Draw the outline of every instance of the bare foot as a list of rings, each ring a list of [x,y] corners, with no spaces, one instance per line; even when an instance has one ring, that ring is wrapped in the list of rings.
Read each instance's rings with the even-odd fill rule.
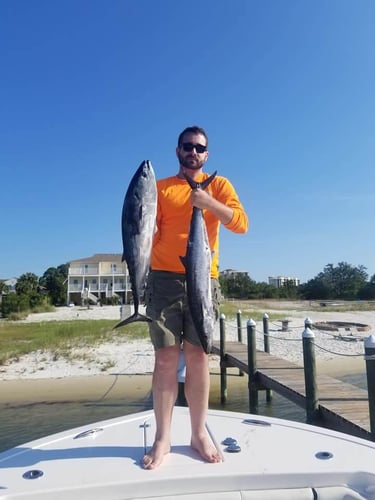
[[[155,441],[152,448],[148,453],[144,455],[141,462],[144,469],[154,469],[158,467],[162,463],[164,456],[170,452],[170,443],[165,443],[161,441]]]
[[[210,463],[217,463],[223,461],[220,453],[217,449],[212,443],[207,435],[200,436],[200,435],[191,439],[191,444],[192,448],[198,452],[204,460]]]

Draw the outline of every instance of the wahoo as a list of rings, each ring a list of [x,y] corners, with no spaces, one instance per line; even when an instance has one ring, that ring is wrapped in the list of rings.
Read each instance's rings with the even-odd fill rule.
[[[143,161],[131,180],[125,196],[122,213],[122,227],[123,255],[122,260],[126,262],[130,279],[134,305],[134,314],[117,324],[114,328],[118,328],[130,323],[138,321],[152,321],[150,318],[139,313],[139,305],[145,290],[147,275],[149,270],[153,238],[155,230],[157,203],[157,191],[155,175],[152,165],[150,161]]]
[[[180,258],[186,269],[186,279],[188,302],[194,326],[195,326],[203,348],[206,353],[210,353],[212,346],[213,336],[215,320],[211,292],[211,260],[212,254],[209,244],[206,226],[202,210],[197,207],[193,207],[187,246],[186,256]],[[198,183],[185,174],[184,174],[187,181],[192,189],[206,189],[216,175],[216,171],[202,183]]]

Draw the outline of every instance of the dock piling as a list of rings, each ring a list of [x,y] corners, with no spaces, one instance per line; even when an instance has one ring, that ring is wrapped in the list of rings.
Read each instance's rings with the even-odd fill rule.
[[[369,407],[370,429],[374,441],[375,439],[375,336],[371,335],[366,338],[364,343],[365,351],[366,368],[367,380],[368,393]]]
[[[250,319],[247,323],[247,337],[248,359],[248,387],[249,395],[250,413],[258,414],[258,390],[256,380],[256,370],[257,372],[256,363],[256,324],[254,320]]]
[[[306,317],[305,324],[305,328],[302,334],[303,346],[304,372],[305,380],[306,402],[306,413],[307,423],[315,423],[319,418],[319,404],[318,389],[316,379],[316,368],[314,344],[314,340],[315,336],[313,332],[310,328],[312,324],[310,319]]]
[[[264,350],[265,352],[270,353],[269,334],[269,317],[267,313],[266,312],[263,316],[263,324],[264,344]],[[272,399],[272,390],[268,389],[266,389],[266,401],[271,403]]]
[[[242,325],[241,314],[241,310],[238,310],[237,313],[237,332],[238,342],[241,343],[242,343]],[[239,376],[244,376],[244,372],[243,371],[239,369]]]
[[[247,344],[236,341],[229,341],[225,338],[224,315],[221,319],[220,340],[213,343],[212,353],[220,356],[221,381],[222,389],[222,401],[226,401],[227,391],[227,377],[226,371],[228,367],[238,368],[248,374],[248,390],[250,413],[259,413],[258,400],[259,391],[269,389],[305,409],[307,422],[320,425],[366,439],[374,441],[375,411],[375,337],[369,338],[365,343],[366,351],[365,358],[367,366],[368,391],[323,374],[318,374],[315,365],[315,338],[312,328],[312,321],[306,317],[302,339],[304,367],[286,360],[256,349],[256,324],[252,319],[247,322]],[[371,427],[369,415],[369,404],[371,416]]]
[[[225,315],[222,313],[219,320],[220,324],[220,378],[221,384],[220,382],[221,392],[221,403],[224,404],[227,400],[227,370],[225,361],[226,349],[226,343],[225,320]]]

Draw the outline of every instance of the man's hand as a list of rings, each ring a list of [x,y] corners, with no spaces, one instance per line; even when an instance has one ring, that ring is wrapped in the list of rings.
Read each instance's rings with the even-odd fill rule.
[[[214,214],[218,218],[223,225],[228,224],[232,220],[233,214],[233,209],[220,202],[212,197],[210,193],[199,188],[192,190],[191,195],[191,204],[194,206],[203,210],[208,210]]]

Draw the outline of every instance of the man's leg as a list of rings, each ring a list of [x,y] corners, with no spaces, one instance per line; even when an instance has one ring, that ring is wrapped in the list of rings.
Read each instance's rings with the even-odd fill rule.
[[[155,440],[152,449],[142,459],[144,469],[153,469],[159,466],[162,462],[165,454],[170,451],[170,432],[172,415],[178,392],[177,372],[180,350],[180,345],[169,346],[155,350],[155,363],[152,388],[153,392],[153,403],[156,422],[156,429]]]
[[[185,341],[184,344],[184,351],[186,367],[185,393],[190,412],[192,436],[191,439],[191,445],[201,456],[205,460],[209,462],[219,462],[222,460],[219,452],[210,439],[205,426],[208,406],[210,378],[209,378],[208,355],[204,352],[202,348]]]

